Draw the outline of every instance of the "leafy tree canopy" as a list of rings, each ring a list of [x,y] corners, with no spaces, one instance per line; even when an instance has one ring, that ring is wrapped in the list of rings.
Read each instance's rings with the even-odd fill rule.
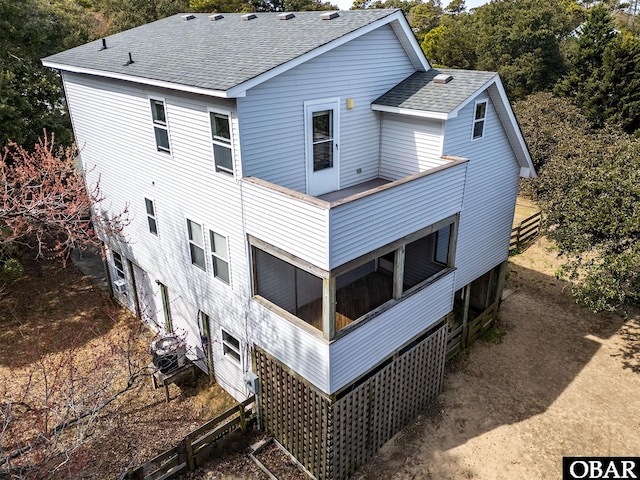
[[[609,123],[617,124],[630,134],[640,128],[640,39],[628,32],[620,32],[614,29],[614,22],[609,9],[606,5],[601,4],[592,8],[585,23],[577,30],[578,38],[569,41],[569,70],[556,87],[556,93],[569,97],[580,107],[589,120],[599,127]]]
[[[530,93],[550,89],[564,72],[565,62],[562,53],[562,42],[579,23],[579,18],[574,12],[573,3],[563,3],[552,0],[497,0],[473,10],[470,15],[459,10],[460,4],[453,3],[446,11],[451,12],[442,16],[438,27],[425,34],[422,45],[425,55],[435,64],[449,67],[498,71],[511,97],[522,98]]]
[[[40,58],[90,40],[92,36],[92,15],[71,1],[65,0],[46,1],[42,0],[0,0],[0,148],[11,140],[21,144],[34,145],[44,128],[57,133],[60,143],[70,146],[72,139],[69,120],[65,108],[61,83],[56,72],[41,67]]]
[[[566,261],[558,274],[571,280],[575,297],[595,311],[624,309],[628,306],[640,303],[640,140],[612,127],[593,131],[588,122],[566,98],[554,98],[548,93],[539,93],[513,105],[533,157],[539,169],[539,179],[528,184],[526,189],[545,211],[547,236],[554,241]]]

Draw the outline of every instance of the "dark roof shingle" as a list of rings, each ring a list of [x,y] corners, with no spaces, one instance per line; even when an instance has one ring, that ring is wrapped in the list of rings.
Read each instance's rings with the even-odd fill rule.
[[[195,14],[195,19],[184,21],[179,14],[107,37],[107,49],[99,51],[102,44],[99,40],[44,58],[47,63],[150,79],[208,89],[224,91],[262,74],[371,23],[392,14],[397,10],[365,10],[361,11],[340,11],[338,17],[331,20],[321,20],[321,12],[297,12],[292,20],[278,20],[278,13],[257,13],[257,18],[248,21],[242,20],[242,14],[223,14],[223,20],[211,21],[208,14]],[[125,66],[130,51],[134,63]]]
[[[450,69],[437,69],[433,68],[425,72],[417,72],[412,75],[388,91],[372,103],[376,105],[406,109],[446,113],[451,112],[498,74],[492,72]],[[432,82],[433,78],[439,74],[447,74],[454,78],[446,84]]]

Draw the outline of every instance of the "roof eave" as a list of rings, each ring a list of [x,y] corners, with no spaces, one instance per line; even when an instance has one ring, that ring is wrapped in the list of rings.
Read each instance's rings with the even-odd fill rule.
[[[523,178],[537,178],[537,174],[530,155],[527,145],[512,109],[501,81],[497,74],[491,81],[495,88],[504,107],[504,114],[508,118],[502,118],[503,124],[505,128],[509,128],[516,139],[515,144],[509,138],[521,168],[520,175]],[[493,92],[489,89],[489,95]]]
[[[444,112],[428,111],[424,110],[412,109],[376,104],[371,104],[371,110],[376,111],[385,112],[418,117],[442,120],[447,120],[452,118],[450,113]]]
[[[232,96],[228,90],[216,90],[192,86],[131,75],[124,74],[63,64],[54,62],[50,62],[43,58],[42,63],[44,67],[75,73],[85,74],[137,83],[161,88],[165,88],[221,98],[231,98],[244,96],[241,92]]]
[[[387,16],[383,17],[312,50],[296,58],[275,67],[270,70],[237,85],[227,91],[229,97],[245,97],[247,90],[251,89],[308,61],[387,24],[391,24],[396,35],[403,34],[404,38],[399,39],[415,68],[420,71],[426,71],[431,68],[415,38],[405,17],[401,10],[397,10]]]

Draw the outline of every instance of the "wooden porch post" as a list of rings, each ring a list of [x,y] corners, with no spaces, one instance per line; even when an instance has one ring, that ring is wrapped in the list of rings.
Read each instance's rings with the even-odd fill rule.
[[[401,247],[395,250],[394,261],[393,289],[393,298],[397,300],[401,298],[403,291],[404,268],[405,264],[405,245],[402,245]]]
[[[503,289],[504,289],[505,278],[508,265],[508,260],[505,260],[500,266],[498,273],[498,276],[496,289],[494,302],[496,305],[496,312],[499,307],[501,299]]]
[[[464,296],[465,294],[464,303],[463,316],[462,325],[463,325],[461,341],[461,348],[465,348],[467,346],[468,338],[468,321],[470,301],[471,287],[471,282],[464,287]]]
[[[331,277],[329,278],[323,278],[323,294],[322,317],[323,332],[325,340],[332,340],[335,335],[335,314],[336,308],[335,304],[336,292],[336,277]]]

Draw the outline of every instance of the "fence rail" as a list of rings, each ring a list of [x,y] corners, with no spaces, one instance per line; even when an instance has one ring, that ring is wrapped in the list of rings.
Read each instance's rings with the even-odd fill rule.
[[[471,345],[491,327],[497,317],[497,304],[494,303],[476,317],[451,329],[448,336],[446,359],[448,360],[454,356],[462,349]],[[451,313],[447,320],[451,323],[455,321],[455,317]]]
[[[175,478],[187,471],[193,471],[196,467],[203,464],[206,454],[214,447],[215,443],[234,431],[239,429],[244,432],[247,426],[255,417],[253,410],[247,411],[247,407],[251,406],[255,401],[254,397],[250,397],[190,433],[173,448],[164,452],[135,469],[128,472],[125,477],[128,480],[167,480]]]
[[[537,212],[520,222],[517,226],[512,229],[509,251],[510,253],[515,252],[526,246],[536,238],[540,234],[541,226],[541,212]]]

